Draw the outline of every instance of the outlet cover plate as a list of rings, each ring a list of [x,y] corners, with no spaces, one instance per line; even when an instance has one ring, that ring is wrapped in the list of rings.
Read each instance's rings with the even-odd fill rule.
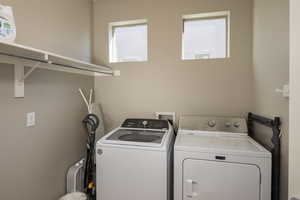
[[[31,113],[27,113],[26,126],[28,127],[35,126],[35,112],[29,112]]]

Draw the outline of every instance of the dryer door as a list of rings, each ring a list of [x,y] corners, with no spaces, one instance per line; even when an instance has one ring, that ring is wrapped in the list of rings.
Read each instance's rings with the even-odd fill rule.
[[[183,199],[186,200],[260,200],[260,170],[257,166],[253,165],[234,163],[212,161],[204,160],[200,160],[188,159],[184,161],[183,168],[184,176],[183,183],[184,190]]]

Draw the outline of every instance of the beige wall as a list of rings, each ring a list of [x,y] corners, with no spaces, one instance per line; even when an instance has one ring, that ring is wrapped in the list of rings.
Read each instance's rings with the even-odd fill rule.
[[[53,0],[49,1],[41,0],[1,0],[1,4],[13,6],[17,29],[17,38],[16,42],[22,44],[31,46],[48,51],[51,51],[58,54],[88,61],[91,59],[91,9],[92,3],[88,0]]]
[[[56,199],[65,192],[65,174],[68,167],[82,156],[84,151],[85,133],[82,128],[81,121],[85,114],[86,110],[77,92],[77,88],[81,87],[87,89],[93,87],[94,81],[92,77],[45,70],[37,70],[25,81],[25,99],[13,99],[14,92],[13,87],[13,66],[0,64],[0,143],[0,199],[11,200],[52,200]],[[37,0],[1,0],[1,3],[13,6],[17,25],[18,43],[24,44],[58,53],[64,55],[82,59],[89,60],[90,56],[90,3],[86,0],[53,0],[49,1]],[[26,112],[36,112],[36,126],[29,128],[25,127]]]
[[[254,56],[254,79],[255,91],[254,95],[255,99],[255,107],[254,111],[259,114],[270,117],[276,116],[280,116],[282,120],[282,164],[281,193],[281,200],[287,200],[288,180],[288,143],[289,103],[288,99],[283,98],[280,94],[274,92],[276,88],[282,88],[283,85],[289,82],[289,16],[289,0],[254,0],[254,44],[253,48]],[[266,132],[262,131],[258,131],[258,133],[264,135],[268,138]]]
[[[291,0],[290,7],[290,20],[291,18],[290,27],[290,82],[291,86],[290,109],[290,130],[289,147],[290,151],[289,168],[289,193],[290,197],[297,197],[300,199],[300,154],[300,147],[299,143],[300,141],[299,128],[300,120],[299,122],[300,100],[300,78],[299,80],[300,68],[299,50],[300,42],[299,38],[300,32],[300,23],[299,25],[300,14],[299,10],[300,6],[300,0]]]
[[[252,20],[252,0],[163,0],[112,0],[97,0],[94,9],[94,46],[93,57],[95,62],[108,64],[108,23],[118,21],[141,19],[147,19],[149,26],[149,58],[147,62],[137,63],[117,63],[111,65],[116,69],[121,70],[121,77],[96,78],[95,83],[97,101],[102,104],[108,129],[118,126],[125,117],[152,117],[155,111],[174,111],[178,114],[186,113],[208,115],[245,115],[252,107]],[[232,14],[231,23],[231,59],[181,61],[181,15],[223,10],[231,10]]]
[[[254,13],[254,67],[252,67],[252,0],[166,0],[162,1],[156,0],[97,0],[94,9],[94,31],[90,33],[90,3],[86,0],[53,0],[49,1],[33,0],[3,0],[0,2],[14,7],[18,33],[17,42],[23,44],[55,52],[64,55],[86,60],[90,59],[91,46],[90,38],[93,34],[93,60],[98,63],[108,64],[108,22],[148,18],[149,26],[149,61],[141,63],[115,63],[113,67],[121,70],[121,76],[113,78],[109,77],[96,78],[95,82],[97,101],[102,104],[108,129],[115,127],[126,117],[150,117],[156,111],[174,111],[178,114],[243,115],[253,110],[253,95],[255,96],[255,112],[268,116],[279,115],[283,118],[283,159],[282,200],[287,199],[287,164],[288,102],[273,91],[288,81],[288,32],[288,0],[255,0]],[[37,70],[26,82],[25,99],[13,99],[13,67],[0,64],[0,105],[1,117],[0,151],[1,165],[0,198],[12,200],[17,199],[57,199],[64,191],[64,178],[67,167],[78,159],[83,153],[84,134],[80,122],[85,113],[85,109],[76,91],[78,87],[87,88],[93,87],[94,81],[91,77],[44,70]],[[181,61],[181,15],[213,11],[232,10],[231,58],[215,60]],[[26,112],[36,111],[37,126],[30,128],[24,126]],[[253,69],[254,75],[255,94],[253,94]]]

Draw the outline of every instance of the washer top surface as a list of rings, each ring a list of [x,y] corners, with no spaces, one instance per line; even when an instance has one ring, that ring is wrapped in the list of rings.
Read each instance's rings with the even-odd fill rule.
[[[175,144],[175,150],[183,151],[204,152],[214,152],[224,154],[232,154],[239,155],[248,156],[271,157],[271,153],[269,152],[250,137],[247,135],[247,131],[246,120],[241,118],[218,118],[193,116],[189,116],[188,118],[184,117],[185,118],[178,123],[180,127],[178,133]],[[191,121],[187,120],[190,119]]]
[[[106,145],[104,146],[110,145],[122,147],[147,148],[157,148],[166,149],[169,142],[169,138],[171,138],[173,128],[169,127],[169,123],[165,120],[145,119],[126,119],[120,127],[112,131],[108,134],[99,140],[97,144],[102,145]]]
[[[165,131],[155,130],[146,130],[126,129],[118,129],[118,130],[108,137],[107,140],[120,141],[136,142],[151,143],[161,144],[163,138],[166,133]]]
[[[270,152],[269,152],[251,138],[248,136],[233,136],[227,135],[225,136],[221,134],[211,134],[203,133],[200,136],[199,133],[195,134],[187,132],[185,134],[181,132],[176,139],[175,146],[175,150],[189,151],[206,152],[212,152],[228,154],[237,154],[250,155],[265,156],[269,157],[271,156]]]

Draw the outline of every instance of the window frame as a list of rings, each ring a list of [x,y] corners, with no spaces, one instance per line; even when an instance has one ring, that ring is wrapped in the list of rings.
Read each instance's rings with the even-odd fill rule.
[[[184,60],[202,60],[221,59],[226,59],[230,58],[230,48],[231,28],[231,11],[227,10],[228,11],[223,11],[211,12],[195,14],[185,15],[182,16],[182,47],[181,45],[182,50],[182,54],[181,59]],[[219,19],[221,18],[225,18],[226,20],[226,56],[223,58],[192,58],[194,59],[186,58],[184,56],[184,52],[185,48],[184,43],[184,32],[185,22],[187,21],[191,21],[196,20],[194,21],[204,20],[215,19]]]
[[[109,63],[117,63],[136,62],[146,62],[148,61],[148,57],[149,49],[148,50],[149,44],[149,31],[148,20],[146,19],[139,19],[137,20],[123,21],[117,22],[113,22],[109,23]],[[115,56],[115,52],[114,52],[116,48],[115,45],[115,38],[114,34],[115,28],[123,27],[127,27],[138,26],[140,25],[147,25],[147,53],[146,58],[145,60],[127,61],[119,61]]]

